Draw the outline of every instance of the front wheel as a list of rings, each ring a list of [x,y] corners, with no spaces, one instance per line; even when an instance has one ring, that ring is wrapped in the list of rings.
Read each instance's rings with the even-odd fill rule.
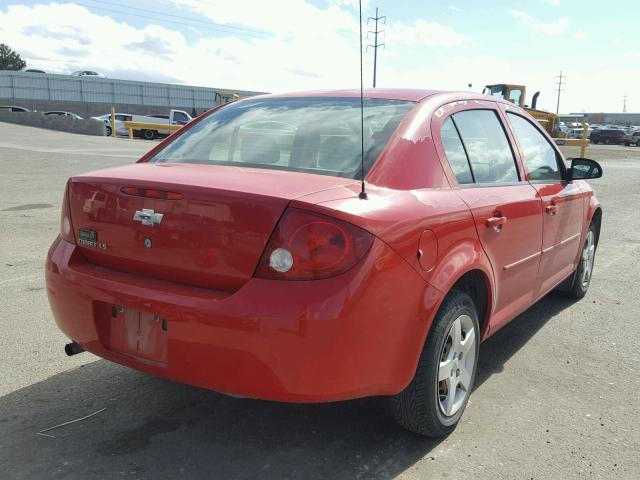
[[[597,236],[595,227],[592,222],[589,227],[578,264],[574,273],[567,281],[565,288],[561,288],[560,291],[571,298],[580,299],[584,297],[588,291],[592,275],[597,244]],[[570,285],[567,283],[570,281]]]
[[[478,318],[474,302],[468,294],[454,290],[447,295],[436,316],[420,357],[414,378],[403,391],[391,398],[391,410],[394,417],[402,426],[413,432],[430,437],[442,437],[453,431],[462,416],[474,384],[477,367],[480,334]]]

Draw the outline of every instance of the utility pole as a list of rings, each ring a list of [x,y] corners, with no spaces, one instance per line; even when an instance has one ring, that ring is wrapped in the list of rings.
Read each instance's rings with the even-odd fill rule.
[[[622,112],[625,113],[627,112],[627,95],[625,92],[623,99],[623,108]]]
[[[559,76],[555,77],[559,79],[556,83],[557,87],[557,102],[556,115],[560,114],[559,113],[559,109],[561,93],[561,92],[565,90],[562,88],[563,84],[563,78],[566,82],[566,76],[563,77],[563,76],[563,72],[561,71]]]
[[[377,55],[378,47],[384,46],[384,43],[378,43],[378,35],[385,31],[383,30],[378,30],[379,21],[382,21],[383,24],[386,24],[386,16],[379,16],[378,11],[378,7],[376,7],[376,17],[369,17],[367,23],[372,20],[375,21],[375,30],[367,32],[374,34],[374,45],[368,45],[368,47],[372,47],[374,50],[374,56],[373,79],[373,88],[377,87],[376,86],[377,68]]]

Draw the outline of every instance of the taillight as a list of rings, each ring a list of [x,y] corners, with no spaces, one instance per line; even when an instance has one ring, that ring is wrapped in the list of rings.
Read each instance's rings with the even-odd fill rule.
[[[311,280],[331,277],[347,271],[363,258],[372,245],[373,236],[365,230],[343,221],[319,214],[289,208],[285,213],[276,227],[267,245],[254,275],[261,278],[295,280]]]
[[[75,243],[75,239],[73,231],[73,226],[71,220],[69,202],[69,181],[65,189],[61,211],[61,218],[60,237],[64,240],[71,243]]]

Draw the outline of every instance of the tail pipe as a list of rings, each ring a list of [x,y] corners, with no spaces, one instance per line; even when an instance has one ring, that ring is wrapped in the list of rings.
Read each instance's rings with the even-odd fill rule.
[[[71,343],[66,344],[64,348],[65,352],[68,356],[71,356],[84,352],[84,349],[79,344],[75,342],[71,342]]]

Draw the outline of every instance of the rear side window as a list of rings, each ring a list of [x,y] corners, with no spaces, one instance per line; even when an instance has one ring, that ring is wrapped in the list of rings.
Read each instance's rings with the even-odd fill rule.
[[[559,166],[556,151],[547,140],[528,120],[515,114],[507,113],[510,122],[514,130],[516,136],[523,150],[524,158],[524,162],[529,173],[530,180],[545,180],[560,181],[562,178],[562,173]]]
[[[456,128],[450,116],[444,122],[441,129],[441,137],[444,150],[450,166],[459,184],[466,184],[473,183],[473,176],[471,172],[471,168],[461,140],[459,136]]]
[[[473,177],[476,183],[511,183],[520,181],[513,153],[504,130],[496,113],[492,110],[466,110],[452,115],[453,122],[456,127],[467,155]]]

